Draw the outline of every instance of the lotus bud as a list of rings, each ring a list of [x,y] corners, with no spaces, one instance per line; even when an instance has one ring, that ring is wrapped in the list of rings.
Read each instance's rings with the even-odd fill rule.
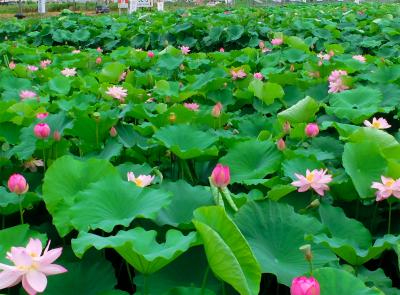
[[[102,62],[102,58],[101,57],[97,57],[95,62],[97,63],[95,64],[101,64]]]
[[[285,134],[289,134],[291,130],[291,126],[289,122],[290,121],[285,121],[285,123],[283,125],[283,130]]]
[[[219,102],[218,101],[214,107],[213,106],[212,112],[212,116],[216,118],[220,117],[222,110],[223,107],[221,103]]]
[[[283,151],[286,147],[286,146],[285,142],[283,138],[282,138],[278,140],[277,143],[277,148],[281,151]]]
[[[150,58],[152,58],[156,55],[151,51],[150,50],[147,54],[147,56]]]
[[[213,170],[211,176],[211,181],[214,186],[221,188],[226,187],[230,182],[230,170],[228,166],[224,166],[221,164],[217,164],[217,165]]]
[[[109,133],[111,137],[116,137],[118,133],[115,127],[114,126],[110,128]]]
[[[61,139],[61,135],[59,131],[57,129],[53,134],[53,139],[56,141],[60,141]]]
[[[28,191],[29,187],[24,176],[23,176],[19,174],[15,174],[11,175],[8,181],[8,189],[12,192],[18,194],[24,194]]]
[[[34,128],[34,133],[37,138],[43,139],[47,138],[50,134],[51,131],[49,125],[45,123],[38,123]]]
[[[290,290],[290,294],[293,295],[320,295],[320,286],[318,282],[315,278],[311,277],[310,278],[304,277],[297,277],[293,279]]]
[[[319,133],[319,128],[317,124],[315,123],[308,123],[305,128],[305,132],[307,137],[316,137]]]

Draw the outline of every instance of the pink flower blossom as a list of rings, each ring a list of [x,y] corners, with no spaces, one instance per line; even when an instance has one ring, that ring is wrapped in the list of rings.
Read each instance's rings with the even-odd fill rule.
[[[189,47],[185,46],[181,46],[180,48],[183,55],[185,55],[189,54],[190,50],[191,51]]]
[[[28,71],[34,72],[38,70],[39,68],[35,66],[31,65],[28,65],[27,68]]]
[[[114,126],[110,128],[109,133],[111,137],[116,137],[118,133],[115,127]]]
[[[310,123],[306,125],[305,129],[305,133],[307,137],[316,137],[319,133],[319,128],[317,124],[315,123]]]
[[[43,113],[39,113],[36,115],[37,119],[43,120],[50,114],[47,112]]]
[[[283,39],[281,38],[275,38],[271,40],[271,44],[274,46],[278,46],[283,44]]]
[[[330,82],[334,82],[341,78],[342,76],[346,76],[347,75],[347,71],[341,70],[334,70],[334,72],[333,70],[328,78],[329,83]]]
[[[8,189],[12,192],[18,194],[24,194],[28,191],[29,187],[25,178],[20,174],[14,174],[10,176],[8,180]],[[0,279],[0,283],[1,285],[1,281]]]
[[[199,107],[199,104],[195,103],[184,103],[184,105],[183,103],[184,107],[190,110],[194,111],[198,111]]]
[[[222,188],[227,186],[230,182],[230,170],[229,166],[224,166],[221,164],[217,164],[215,168],[213,170],[211,176],[211,181],[214,186]]]
[[[154,58],[155,55],[154,52],[150,51],[147,53],[147,56],[150,58]]]
[[[347,76],[347,72],[342,70],[334,70],[328,78],[329,84],[329,88],[328,93],[336,93],[341,92],[348,89],[350,88],[346,85],[344,83],[342,79],[343,76]]]
[[[14,68],[15,70],[16,65],[12,60],[9,64],[9,69],[13,70]]]
[[[286,148],[286,144],[283,138],[282,138],[278,140],[276,144],[277,144],[277,148],[281,151],[282,151]]]
[[[255,79],[262,80],[264,79],[264,75],[263,77],[262,73],[256,72],[258,73],[254,73],[254,75],[253,75]]]
[[[143,187],[142,188],[150,185],[154,179],[154,176],[148,175],[140,175],[137,177],[136,178],[133,172],[128,172],[127,174],[127,178],[129,182],[132,182],[136,184],[136,186],[141,187]]]
[[[221,51],[221,53],[225,52],[224,48],[222,46],[219,50],[220,53]]]
[[[72,77],[76,75],[77,74],[76,69],[77,68],[65,68],[65,69],[61,71],[61,74],[65,76],[66,77]]]
[[[101,64],[102,62],[102,58],[101,57],[97,57],[95,61],[97,65],[98,64]]]
[[[48,124],[44,123],[39,123],[35,125],[34,129],[34,133],[37,138],[42,139],[48,138],[50,134],[51,130]]]
[[[269,48],[267,47],[266,47],[264,48],[262,48],[262,53],[265,53],[273,51]]]
[[[326,174],[327,169],[319,169],[321,170],[314,169],[311,173],[309,169],[306,170],[306,176],[295,173],[295,176],[299,179],[291,183],[294,187],[299,187],[298,192],[305,192],[311,188],[317,193],[321,196],[324,196],[326,190],[329,190],[329,186],[327,184],[332,181],[332,177],[330,174]]]
[[[39,159],[34,159],[34,158],[24,163],[24,165],[23,165],[25,169],[29,169],[31,172],[35,172],[37,171],[37,167],[43,167],[44,165],[44,164],[43,160]]]
[[[263,41],[259,41],[259,48],[261,49],[265,48],[265,42]]]
[[[223,105],[219,102],[217,102],[213,108],[211,113],[213,117],[217,118],[220,117],[221,113],[222,113]]]
[[[362,63],[365,63],[366,62],[366,58],[364,56],[360,55],[355,55],[353,56],[352,57],[352,58]]]
[[[290,294],[293,295],[320,295],[320,286],[318,282],[315,278],[311,277],[309,278],[302,276],[304,277],[297,277],[293,279],[290,290]]]
[[[82,51],[78,50],[74,50],[70,53],[74,54],[78,54]]]
[[[19,95],[22,100],[35,98],[38,95],[34,92],[29,90],[22,90]]]
[[[52,62],[53,61],[46,59],[48,60],[42,60],[40,63],[41,68],[44,69],[48,67],[46,66],[49,66]]]
[[[114,98],[119,100],[120,102],[124,102],[126,96],[128,95],[127,91],[128,90],[124,88],[119,86],[111,86],[113,87],[108,87],[106,94],[107,94]]]
[[[44,291],[47,286],[47,276],[59,274],[67,272],[65,268],[59,265],[53,264],[53,263],[62,253],[62,248],[57,248],[49,251],[50,240],[42,255],[42,244],[40,240],[31,238],[26,248],[22,247],[12,247],[10,251],[7,254],[6,258],[12,262],[15,266],[12,266],[0,263],[0,268],[2,271],[0,274],[0,289],[2,289],[14,286],[18,284],[22,281],[22,286],[29,295],[35,295]]]
[[[100,47],[97,47],[96,51],[99,53],[102,53],[103,51],[104,50]]]
[[[367,120],[364,121],[364,125],[368,127],[370,127],[378,129],[387,129],[391,127],[392,126],[388,124],[387,120],[381,117],[377,119],[374,117],[372,121],[372,123]]]
[[[245,78],[247,75],[244,71],[243,69],[239,69],[237,70],[231,70],[232,79],[234,80],[241,79]]]
[[[392,195],[399,199],[400,199],[400,181],[399,179],[395,180],[394,179],[381,176],[382,183],[377,182],[373,182],[371,186],[371,188],[377,189],[376,196],[376,201],[381,201],[388,198]]]

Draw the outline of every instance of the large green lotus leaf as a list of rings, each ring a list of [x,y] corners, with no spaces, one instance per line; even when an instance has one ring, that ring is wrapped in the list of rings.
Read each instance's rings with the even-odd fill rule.
[[[396,288],[392,288],[392,282],[390,278],[386,276],[386,275],[383,269],[379,268],[373,271],[371,271],[364,267],[359,267],[357,271],[357,277],[363,281],[368,287],[372,286],[377,288],[381,291],[386,295],[396,295],[400,294],[400,290]]]
[[[161,128],[154,134],[154,138],[162,142],[164,146],[168,148],[181,159],[190,159],[205,155],[211,155],[215,156],[218,154],[218,150],[213,144],[218,140],[217,136],[209,132],[202,131],[192,126],[180,124],[182,125],[173,125]]]
[[[338,93],[332,95],[329,101],[331,107],[327,107],[327,113],[332,114],[341,119],[346,119],[356,124],[359,124],[377,112],[382,99],[382,93],[377,89],[366,87],[361,86],[357,88],[345,91]]]
[[[166,239],[164,243],[160,243],[156,241],[157,232],[153,230],[147,231],[141,227],[137,227],[127,231],[120,231],[114,236],[104,237],[89,233],[81,232],[76,240],[72,240],[72,247],[77,256],[81,257],[89,248],[94,247],[98,250],[109,248],[115,249],[121,256],[137,270],[144,274],[150,274],[159,270],[168,264],[191,247],[197,243],[198,237],[196,232],[191,232],[185,236],[179,231],[172,229],[166,233]]]
[[[305,175],[308,168],[311,172],[314,169],[319,169],[323,168],[323,164],[312,156],[308,157],[301,155],[294,155],[289,158],[283,161],[282,164],[282,168],[284,175],[292,179],[293,180],[298,180],[294,173]]]
[[[53,222],[61,236],[64,236],[70,232],[73,227],[71,223],[71,208],[74,204],[76,200],[76,195],[80,192],[85,190],[93,183],[100,182],[112,176],[118,176],[118,172],[108,161],[95,159],[91,159],[84,161],[78,160],[71,156],[64,156],[55,161],[46,172],[43,187],[43,198],[46,204],[47,209],[53,217]]]
[[[310,121],[314,119],[315,115],[319,109],[319,104],[311,97],[308,96],[303,99],[299,101],[294,105],[287,109],[277,114],[280,121],[288,121],[291,123],[302,123]]]
[[[309,52],[309,47],[302,38],[300,38],[295,36],[292,36],[285,38],[285,43],[288,44],[289,47],[301,50],[305,52]]]
[[[20,139],[20,143],[12,148],[11,153],[15,155],[21,160],[25,160],[31,157],[33,154],[36,148],[36,142],[39,140],[34,136],[33,131],[34,126],[32,125],[21,129]]]
[[[265,83],[258,79],[254,79],[249,85],[249,90],[253,92],[256,97],[262,100],[265,104],[269,105],[273,103],[276,98],[281,98],[285,95],[283,88],[278,84],[269,82]]]
[[[167,293],[164,295],[215,295],[217,294],[212,291],[207,289],[196,288],[190,287],[179,287],[172,289]]]
[[[9,215],[14,213],[19,212],[19,205],[22,201],[22,208],[28,208],[41,201],[41,198],[35,193],[29,192],[22,195],[18,195],[14,193],[8,192],[4,187],[0,187],[0,214],[5,215]]]
[[[10,264],[10,261],[6,257],[6,252],[10,251],[11,247],[25,247],[28,243],[30,238],[40,239],[44,245],[46,241],[46,235],[37,232],[29,229],[29,224],[22,224],[24,225],[19,225],[1,230],[0,231],[0,263]]]
[[[387,167],[387,160],[383,157],[377,144],[377,143],[370,141],[362,141],[364,142],[350,143],[346,143],[342,157],[343,165],[347,174],[351,177],[353,183],[357,191],[361,198],[372,198],[374,194],[375,190],[371,189],[372,181],[379,181],[381,175],[387,175],[385,174]]]
[[[255,295],[259,292],[261,276],[261,269],[249,245],[238,228],[227,215],[223,207],[216,206],[198,208],[194,213],[193,223],[203,240],[208,262],[211,269],[217,277],[228,283],[242,295]]]
[[[70,251],[65,251],[61,258],[55,262],[65,267],[68,271],[67,273],[49,277],[48,285],[46,289],[43,293],[45,295],[75,295],[80,294],[90,295],[109,294],[104,292],[112,291],[117,282],[112,264],[104,258],[101,252],[90,252],[81,260],[75,259]]]
[[[340,257],[352,265],[361,265],[372,259],[378,257],[381,253],[397,244],[400,239],[400,236],[386,235],[383,237],[376,240],[374,244],[372,244],[372,237],[368,230],[357,220],[346,217],[342,209],[338,207],[333,207],[327,204],[322,203],[320,206],[319,211],[323,224],[326,226],[330,233],[329,238],[325,233],[317,234],[312,238],[314,242],[328,247]]]
[[[254,252],[261,266],[263,273],[272,273],[277,276],[278,282],[290,286],[292,279],[307,272],[308,266],[304,259],[304,255],[298,248],[307,243],[304,238],[306,233],[316,233],[322,230],[322,225],[317,219],[308,216],[295,213],[293,207],[286,204],[266,200],[259,202],[249,202],[242,206],[239,211],[234,220],[250,245]],[[337,260],[336,256],[330,251],[320,246],[313,246],[313,253],[314,259],[312,264],[316,267],[320,267],[326,264]]]
[[[388,66],[382,67],[370,73],[365,74],[360,76],[374,83],[381,83],[388,84],[397,80],[400,78],[400,65],[394,65],[392,66]]]
[[[231,183],[242,183],[248,180],[257,179],[262,179],[267,175],[277,171],[280,165],[282,156],[276,147],[276,146],[271,140],[265,141],[259,141],[255,139],[238,143],[228,150],[227,155],[220,159],[221,163],[230,167],[231,175]]]
[[[49,89],[57,94],[63,95],[67,95],[69,92],[71,87],[71,83],[69,78],[62,76],[58,76],[60,77],[55,77],[48,82]]]
[[[159,58],[158,58],[156,66],[157,66],[164,69],[170,70],[174,70],[178,68],[182,63],[184,59],[185,58],[181,55],[177,56],[173,56],[173,55],[169,53],[164,53],[166,54],[160,54]]]
[[[75,196],[74,204],[70,209],[71,222],[76,229],[86,231],[90,229],[101,229],[107,232],[111,232],[116,225],[122,225],[126,227],[137,217],[151,218],[155,218],[161,209],[170,202],[170,194],[160,189],[143,188],[137,187],[134,183],[123,180],[119,177],[107,177],[89,186],[86,190],[78,192]]]
[[[118,62],[112,62],[114,63],[109,63],[105,65],[99,74],[98,78],[100,82],[118,83],[116,82],[118,82],[121,75],[125,69],[126,67],[125,65]]]
[[[201,186],[193,186],[182,180],[175,182],[163,182],[161,188],[166,191],[173,194],[172,195],[171,203],[160,211],[156,220],[157,223],[161,225],[167,224],[176,227],[189,224],[193,217],[193,211],[200,207],[214,204],[211,192],[208,188]]]
[[[136,274],[134,280],[137,290],[137,294],[158,295],[163,295],[167,294],[179,286],[180,287],[195,287],[199,288],[203,286],[206,288],[213,291],[217,294],[221,294],[221,282],[215,278],[212,272],[208,268],[207,259],[203,247],[197,246],[190,248],[176,259],[157,272],[149,275],[144,275],[140,273]],[[206,279],[203,285],[203,281],[206,276]]]
[[[320,285],[321,294],[328,295],[336,295],[340,294],[353,295],[381,295],[381,291],[368,288],[361,280],[354,276],[350,273],[344,270],[329,267],[316,269],[313,273],[313,276],[316,278]]]

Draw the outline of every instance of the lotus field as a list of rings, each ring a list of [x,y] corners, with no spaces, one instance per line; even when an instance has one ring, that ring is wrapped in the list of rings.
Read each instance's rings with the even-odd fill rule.
[[[233,295],[280,294],[303,295],[399,295],[400,231],[400,146],[399,139],[400,71],[400,6],[393,4],[331,4],[286,5],[263,8],[199,8],[162,13],[142,11],[129,16],[86,16],[65,11],[56,17],[24,20],[1,20],[0,25],[0,216],[0,294],[90,295]]]

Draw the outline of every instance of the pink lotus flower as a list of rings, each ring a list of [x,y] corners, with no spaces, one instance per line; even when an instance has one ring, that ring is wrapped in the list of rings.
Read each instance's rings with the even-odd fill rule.
[[[265,49],[265,42],[263,41],[259,41],[259,48],[263,49],[264,47]]]
[[[256,79],[261,80],[265,79],[264,78],[264,75],[263,77],[262,73],[257,72],[259,73],[254,73],[253,77]]]
[[[366,62],[366,58],[364,56],[360,55],[355,55],[353,56],[352,57],[352,58],[362,63],[365,63]]]
[[[264,48],[262,48],[262,53],[271,52],[272,50],[270,48],[266,47]]]
[[[240,70],[231,70],[232,79],[234,80],[241,79],[245,78],[247,75],[244,71],[243,69],[238,69]]]
[[[34,129],[34,133],[36,137],[40,139],[44,139],[49,137],[51,131],[49,125],[45,123],[39,123],[35,125]]]
[[[128,172],[127,174],[127,178],[129,182],[133,182],[134,183],[139,187],[145,187],[150,185],[154,179],[154,176],[148,175],[140,175],[137,177],[136,178],[133,172]]]
[[[331,59],[332,55],[328,54],[324,54],[321,52],[316,56],[321,60],[325,60],[327,61]]]
[[[97,65],[98,64],[101,64],[102,62],[102,58],[101,57],[97,57],[95,61]]]
[[[74,50],[70,53],[74,54],[78,54],[82,51],[78,50]]]
[[[61,71],[61,74],[65,76],[66,77],[72,77],[76,75],[77,74],[76,69],[77,68],[65,68],[65,69]]]
[[[321,169],[319,170],[315,169],[310,172],[308,168],[306,171],[306,176],[295,173],[295,176],[299,179],[291,183],[294,187],[299,187],[298,192],[305,192],[311,188],[321,196],[324,196],[325,191],[329,189],[328,183],[332,182],[332,177],[330,174],[326,174],[327,170]]]
[[[213,117],[217,118],[220,117],[223,107],[223,105],[219,102],[217,102],[213,108],[211,113]]]
[[[347,75],[347,71],[341,70],[334,70],[334,72],[333,70],[328,78],[329,83],[330,82],[334,82],[341,78],[342,76],[346,76]]]
[[[283,138],[282,138],[278,140],[276,144],[277,144],[277,148],[281,151],[282,151],[286,148],[286,144]]]
[[[125,71],[122,73],[121,74],[119,78],[119,82],[124,81],[127,75],[127,72]]]
[[[103,51],[104,50],[100,47],[99,47],[95,50],[99,53],[102,53]]]
[[[22,100],[26,99],[30,99],[35,98],[37,94],[35,92],[27,90],[22,90],[19,95]]]
[[[11,261],[15,266],[12,266],[0,263],[0,268],[2,271],[0,274],[0,289],[8,288],[16,285],[22,281],[22,286],[29,295],[35,295],[45,290],[47,286],[47,276],[59,274],[67,272],[65,268],[59,265],[53,264],[53,263],[62,253],[62,248],[57,248],[49,251],[50,240],[42,255],[42,244],[40,240],[31,238],[26,248],[22,247],[12,247],[11,249],[7,254],[7,259]]]
[[[220,53],[221,51],[221,53],[225,52],[224,48],[222,46],[219,50]]]
[[[230,170],[229,166],[224,166],[221,164],[217,164],[215,168],[213,170],[211,176],[211,181],[213,185],[217,187],[222,188],[226,187],[230,182]]]
[[[115,127],[114,126],[110,128],[109,133],[111,137],[116,137],[118,133]]]
[[[9,69],[13,70],[14,68],[15,70],[16,65],[12,60],[9,64]]]
[[[319,128],[317,124],[315,123],[310,123],[306,125],[305,129],[305,133],[307,137],[316,137],[319,133]]]
[[[52,62],[53,61],[46,59],[48,60],[44,60],[40,62],[40,65],[42,69],[48,68],[46,67],[49,66]]]
[[[347,75],[347,72],[342,70],[334,70],[328,78],[329,84],[329,88],[328,93],[336,93],[341,92],[345,90],[349,89],[349,87],[343,83],[342,77]]]
[[[302,276],[304,277],[298,277],[293,279],[290,290],[290,294],[293,295],[320,295],[320,286],[318,282],[315,278],[311,277],[309,278]]]
[[[20,174],[14,174],[10,176],[8,180],[8,189],[12,192],[18,194],[24,194],[28,191],[29,187],[29,186],[27,183],[25,177]],[[0,283],[1,285],[1,281],[0,279]],[[2,289],[1,286],[0,289]]]
[[[35,66],[31,65],[28,65],[27,68],[28,71],[34,72],[38,70],[39,68]]]
[[[150,51],[147,53],[147,56],[150,58],[154,58],[155,55],[154,52]]]
[[[189,54],[190,50],[191,51],[189,47],[185,46],[181,46],[180,48],[183,55],[185,55]]]
[[[381,176],[382,183],[377,182],[373,182],[371,186],[371,188],[377,189],[376,196],[376,201],[380,201],[384,200],[388,198],[392,195],[399,199],[400,199],[400,179],[394,180],[394,179]]]
[[[35,172],[37,171],[37,167],[43,167],[44,165],[44,164],[43,160],[39,159],[34,159],[34,158],[24,163],[24,167],[25,169],[29,169],[31,172]]]
[[[275,38],[271,40],[271,44],[274,46],[278,46],[283,44],[283,39],[281,38]]]
[[[126,89],[122,87],[118,86],[111,86],[113,87],[108,87],[106,94],[110,95],[112,97],[119,100],[120,102],[124,102],[125,98],[128,94]]]
[[[190,110],[194,111],[198,111],[199,107],[199,104],[195,103],[184,103],[184,105],[183,103],[184,107]]]
[[[36,116],[37,119],[44,120],[46,117],[47,119],[47,117],[49,113],[47,112],[43,113],[38,113]]]
[[[364,125],[368,127],[370,127],[378,129],[387,129],[391,127],[391,125],[389,125],[386,119],[382,118],[381,117],[377,119],[374,117],[372,121],[372,123],[367,120],[364,121]]]

